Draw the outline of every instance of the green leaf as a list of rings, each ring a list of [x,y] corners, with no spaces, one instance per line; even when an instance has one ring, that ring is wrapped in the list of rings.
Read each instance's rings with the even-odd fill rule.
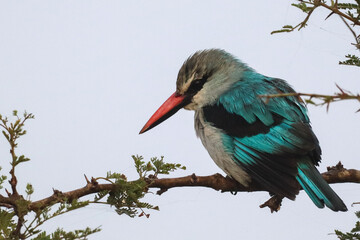
[[[315,7],[308,7],[306,3],[300,2],[302,3],[294,4],[295,3],[291,4],[291,5],[298,8],[304,12],[306,13],[310,13],[308,12],[314,8]]]
[[[94,229],[88,228],[86,228],[82,230],[78,230],[70,231],[68,232],[60,228],[59,228],[53,233],[48,235],[45,231],[42,232],[32,240],[73,240],[80,239],[84,240],[89,238],[86,238],[90,235],[95,233],[101,231],[100,227]]]
[[[316,105],[316,103],[310,99],[305,99],[304,101],[308,104]]]
[[[360,222],[358,221],[357,221],[354,228],[349,232],[343,232],[338,230],[334,230],[335,233],[340,240],[360,240],[360,233],[359,235],[360,229]],[[359,212],[355,212],[356,215],[359,219],[360,215]]]
[[[8,134],[3,130],[2,132],[6,139],[10,142],[10,138],[9,134]]]
[[[2,184],[4,183],[7,178],[7,176],[3,175],[1,175],[0,178],[0,189],[4,188],[3,187]]]
[[[285,29],[276,30],[271,32],[270,34],[273,34],[287,32],[291,32],[295,29],[289,29],[285,28]]]
[[[339,64],[342,65],[347,65],[360,67],[360,58],[354,55],[353,55],[347,54],[349,55],[344,56],[348,59],[344,61],[339,61]]]
[[[29,196],[34,193],[34,190],[32,184],[28,183],[27,183],[25,191],[28,196]]]
[[[293,26],[289,25],[286,25],[282,27],[285,29],[293,29]]]
[[[0,240],[3,235],[4,239],[10,239],[10,234],[16,229],[15,216],[14,212],[9,212],[5,210],[0,209]]]
[[[19,156],[15,162],[15,166],[19,164],[20,163],[30,161],[30,159],[25,157],[26,156],[22,155],[20,157]]]
[[[337,6],[337,8],[342,9],[356,10],[360,10],[360,8],[359,4],[345,3],[338,3]]]

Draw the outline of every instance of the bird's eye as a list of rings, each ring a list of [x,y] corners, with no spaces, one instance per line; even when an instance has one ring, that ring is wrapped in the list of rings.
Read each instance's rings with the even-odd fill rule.
[[[194,95],[201,90],[201,89],[205,83],[206,82],[206,78],[201,78],[203,79],[197,79],[193,80],[188,89],[186,93],[190,95]]]
[[[192,85],[200,85],[202,81],[202,79],[198,79],[194,80],[191,84]]]

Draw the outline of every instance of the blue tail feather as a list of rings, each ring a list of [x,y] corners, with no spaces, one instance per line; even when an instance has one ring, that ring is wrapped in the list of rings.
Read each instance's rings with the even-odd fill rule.
[[[324,202],[320,199],[317,196],[311,189],[308,185],[303,182],[302,178],[301,178],[298,176],[296,176],[296,178],[300,184],[301,186],[313,202],[318,208],[324,208]]]
[[[331,188],[328,184],[322,177],[318,170],[314,167],[310,161],[304,161],[298,164],[298,174],[296,178],[302,187],[317,207],[321,208],[325,205],[334,211],[347,211],[347,207],[340,198]]]

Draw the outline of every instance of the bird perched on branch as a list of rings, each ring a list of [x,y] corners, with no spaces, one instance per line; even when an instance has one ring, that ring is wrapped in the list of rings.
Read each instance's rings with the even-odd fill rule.
[[[261,96],[282,93],[294,93],[293,89],[283,80],[264,76],[258,73],[227,52],[217,49],[210,49],[196,52],[185,61],[179,72],[176,85],[176,90],[153,115],[139,133],[143,133],[161,123],[182,108],[195,111],[195,129],[198,136],[214,161],[224,172],[244,186],[248,186],[251,182],[255,182],[265,188],[270,194],[288,198],[294,200],[299,191],[301,186],[317,207],[321,208],[325,205],[334,211],[347,211],[345,204],[321,176],[316,167],[321,159],[321,151],[318,140],[312,130],[305,105],[299,96],[291,96],[272,98],[265,98]]]

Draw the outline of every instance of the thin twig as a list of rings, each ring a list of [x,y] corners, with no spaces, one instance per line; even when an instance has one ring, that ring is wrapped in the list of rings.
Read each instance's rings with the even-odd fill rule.
[[[330,6],[325,3],[321,1],[318,1],[317,6],[321,6],[347,19],[352,22],[353,22],[354,25],[360,25],[360,23],[357,19],[353,18],[352,17],[347,15],[339,10],[336,6]],[[312,2],[308,1],[301,1],[301,2],[312,5],[316,5]]]
[[[313,94],[296,92],[290,93],[268,94],[270,95],[259,95],[260,98],[265,98],[265,102],[268,103],[271,98],[284,97],[289,97],[293,96],[298,97],[304,96],[309,97],[309,99],[305,101],[307,102],[318,106],[327,105],[327,109],[329,108],[329,104],[333,102],[336,102],[344,100],[356,100],[360,102],[360,94],[353,94],[345,90],[344,90],[337,85],[336,85],[340,91],[340,93],[336,93],[333,95]],[[322,103],[315,103],[310,100],[314,98],[319,99],[323,101]]]
[[[334,7],[328,5],[320,1],[319,5],[320,5],[330,10],[338,15],[343,17],[347,19],[352,22],[353,22],[354,25],[360,25],[360,23],[357,19],[353,18],[352,17],[347,15],[339,10],[336,6]]]
[[[10,209],[11,207],[13,210],[14,206],[13,205],[5,203],[0,203],[0,207],[5,207]]]
[[[353,35],[355,39],[356,43],[357,44],[352,44],[355,45],[358,50],[360,51],[360,45],[359,38],[356,34],[355,32],[351,27],[346,21],[343,16],[340,16],[339,14],[339,16],[344,23],[351,32]]]

